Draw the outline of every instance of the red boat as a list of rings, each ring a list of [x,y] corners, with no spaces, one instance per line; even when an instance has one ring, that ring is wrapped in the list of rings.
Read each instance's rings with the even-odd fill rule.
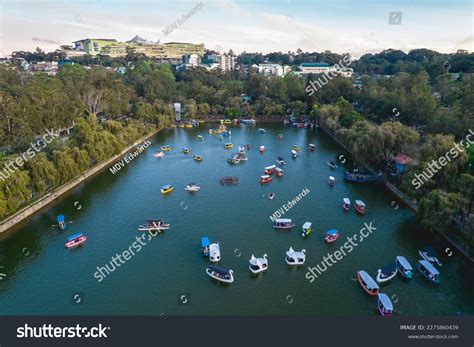
[[[276,170],[276,166],[274,165],[270,165],[272,166],[265,167],[264,172],[265,175],[272,175]]]
[[[366,206],[364,202],[360,200],[356,200],[355,203],[355,208],[356,212],[362,215],[364,215],[366,210]]]
[[[284,175],[284,171],[280,168],[276,167],[278,168],[275,168],[275,172],[277,177],[282,177]]]
[[[87,238],[86,236],[81,233],[78,233],[68,237],[66,244],[65,242],[65,247],[69,249],[77,247],[81,245],[86,242]]]
[[[310,152],[311,151],[315,151],[316,150],[316,146],[313,144],[309,144],[308,148]]]
[[[366,272],[362,270],[356,273],[358,281],[363,288],[369,295],[374,296],[378,294],[379,288],[379,287],[370,275]]]
[[[259,149],[260,153],[264,153],[265,149],[265,146],[262,145],[262,147],[261,145]]]
[[[326,243],[330,243],[334,242],[340,237],[340,233],[337,230],[333,229],[326,232],[326,235],[324,239]]]
[[[263,175],[262,177],[261,175],[260,183],[268,183],[272,181],[272,177],[268,175]]]

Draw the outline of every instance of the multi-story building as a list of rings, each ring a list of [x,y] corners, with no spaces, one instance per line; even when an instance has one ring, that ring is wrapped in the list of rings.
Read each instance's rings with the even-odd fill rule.
[[[330,73],[339,75],[347,78],[351,77],[353,73],[353,69],[345,67],[341,68],[337,68],[326,63],[302,63],[299,67],[300,71],[294,72],[299,75],[316,74],[326,74],[326,75]]]
[[[219,68],[223,71],[233,71],[235,68],[235,56],[231,53],[225,53],[217,56],[217,63],[219,64]]]
[[[73,42],[75,46],[74,50],[83,54],[93,55],[92,56],[100,54],[112,57],[119,57],[124,56],[131,52],[139,54],[143,54],[149,57],[166,60],[171,60],[179,63],[184,55],[196,54],[200,56],[204,54],[204,44],[197,44],[173,42],[162,44],[147,41],[136,36],[135,38],[126,42],[119,42],[114,39],[93,39],[89,38]]]
[[[291,67],[287,65],[283,66],[279,64],[265,63],[263,64],[259,64],[259,65],[255,67],[258,68],[258,73],[261,73],[267,76],[273,75],[278,77],[282,77],[286,75],[287,73],[291,71]]]

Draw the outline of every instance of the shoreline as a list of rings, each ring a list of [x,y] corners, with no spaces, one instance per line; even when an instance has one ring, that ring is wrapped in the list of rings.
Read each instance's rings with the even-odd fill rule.
[[[106,169],[110,166],[117,160],[124,156],[140,143],[149,139],[159,133],[159,132],[165,128],[159,128],[137,140],[132,144],[125,148],[122,152],[103,162],[98,164],[84,172],[82,174],[71,181],[57,188],[36,201],[18,211],[4,220],[0,222],[0,236],[4,236],[10,230],[15,226],[27,220],[33,216],[38,212],[49,205],[60,197],[73,189],[90,178]]]

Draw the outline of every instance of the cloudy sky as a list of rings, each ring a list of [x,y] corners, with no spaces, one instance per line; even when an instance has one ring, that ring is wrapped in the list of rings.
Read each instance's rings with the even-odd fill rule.
[[[17,50],[34,50],[37,46],[47,51],[55,50],[60,45],[84,38],[113,38],[124,41],[138,35],[149,40],[165,42],[177,41],[203,43],[210,49],[255,52],[286,51],[320,51],[329,50],[340,53],[350,52],[354,54],[391,48],[407,51],[414,48],[427,48],[443,52],[455,52],[458,48],[473,51],[473,8],[471,0],[391,0],[337,0],[333,1],[307,0],[146,0],[58,0],[54,1],[38,0],[0,0],[0,55],[5,55]],[[181,24],[166,36],[163,31],[166,27],[179,20]],[[193,16],[183,21],[183,16],[191,12],[199,2],[203,3]]]

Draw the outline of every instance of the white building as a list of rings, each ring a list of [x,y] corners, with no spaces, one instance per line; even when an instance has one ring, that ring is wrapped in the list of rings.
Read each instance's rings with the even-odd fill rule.
[[[217,62],[219,66],[222,71],[233,71],[235,68],[235,56],[231,53],[225,53],[217,56]]]
[[[346,67],[341,68],[337,68],[326,63],[302,63],[299,67],[300,71],[294,72],[299,75],[316,74],[327,74],[331,73],[333,75],[337,74],[347,78],[351,78],[353,73],[353,69]]]
[[[201,58],[198,54],[194,54],[188,54],[183,56],[183,63],[187,65],[194,66],[201,64]]]
[[[265,63],[257,66],[258,70],[259,73],[263,73],[266,77],[271,75],[279,77],[283,77],[284,76],[289,72],[291,71],[291,67],[287,65],[281,66],[283,65],[277,64]]]

